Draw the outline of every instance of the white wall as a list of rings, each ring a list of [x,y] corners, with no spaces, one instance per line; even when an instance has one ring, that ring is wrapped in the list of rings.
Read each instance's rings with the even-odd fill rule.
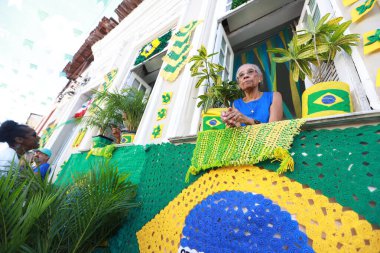
[[[353,50],[353,59],[356,67],[360,76],[361,81],[365,89],[366,94],[369,100],[370,104],[373,109],[380,109],[380,88],[375,86],[377,70],[380,68],[380,51],[368,55],[364,55],[363,50],[363,42],[361,41],[359,46]],[[361,36],[366,32],[380,28],[380,3],[378,2],[370,12],[365,15],[362,19],[354,23],[352,23],[349,29],[351,33],[359,33]],[[350,20],[351,16],[350,14],[351,10],[364,3],[364,1],[359,1],[350,6],[344,6],[341,0],[330,0],[335,9],[338,16],[343,16],[346,20]]]

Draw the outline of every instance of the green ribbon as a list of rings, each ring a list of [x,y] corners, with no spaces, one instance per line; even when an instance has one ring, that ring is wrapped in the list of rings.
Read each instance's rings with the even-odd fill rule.
[[[368,41],[364,46],[367,46],[372,44],[376,42],[380,42],[380,29],[377,29],[375,33],[375,34],[372,35],[367,37]]]
[[[371,8],[375,1],[376,0],[366,0],[364,4],[356,8],[357,11],[359,15],[363,14],[366,10]],[[368,3],[369,1],[369,5]]]

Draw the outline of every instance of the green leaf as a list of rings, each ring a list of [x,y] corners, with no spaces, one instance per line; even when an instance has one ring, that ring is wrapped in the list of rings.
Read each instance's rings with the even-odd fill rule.
[[[308,42],[312,39],[312,34],[308,33],[304,33],[306,34],[299,34],[297,37],[297,43],[300,45],[304,44]]]
[[[285,57],[286,56],[282,57],[274,57],[270,58],[275,62],[278,63],[282,63],[290,61],[292,59],[289,57]]]
[[[195,87],[198,88],[199,88],[207,77],[205,76],[203,76],[200,78],[199,79],[196,83]]]

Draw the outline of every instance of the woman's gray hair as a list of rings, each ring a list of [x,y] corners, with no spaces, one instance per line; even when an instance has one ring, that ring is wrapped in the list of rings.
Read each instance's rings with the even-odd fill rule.
[[[242,64],[238,69],[236,72],[236,79],[238,82],[238,75],[240,71],[243,66],[248,65],[252,67],[257,73],[258,75],[262,77],[263,75],[261,70],[256,64],[246,63],[247,64]]]

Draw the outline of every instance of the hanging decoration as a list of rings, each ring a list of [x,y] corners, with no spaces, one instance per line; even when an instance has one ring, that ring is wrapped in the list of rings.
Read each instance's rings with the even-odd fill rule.
[[[162,133],[162,125],[156,125],[153,130],[151,137],[151,139],[156,139],[161,137]]]
[[[172,96],[172,92],[164,92],[162,95],[162,104],[165,105],[169,104],[171,102]]]
[[[378,30],[373,30],[363,34],[364,54],[369,54],[376,51],[380,49],[380,29],[376,29]]]
[[[139,63],[143,62],[148,59],[160,52],[167,46],[170,39],[172,35],[172,31],[170,29],[170,31],[148,43],[139,51],[139,54],[135,61],[134,65],[138,65]]]
[[[93,97],[92,96],[89,100],[82,104],[81,108],[74,114],[74,118],[82,118],[85,114],[87,110],[93,101]]]
[[[165,118],[166,118],[167,114],[167,108],[161,108],[157,113],[157,121],[159,121]]]
[[[346,6],[352,5],[354,3],[358,1],[359,0],[343,0],[343,5]]]
[[[40,138],[39,145],[40,147],[44,147],[48,141],[55,130],[57,126],[57,125],[56,121],[52,121],[52,122],[48,124],[47,128],[45,130],[44,129]]]
[[[356,22],[360,20],[363,17],[369,12],[372,10],[377,0],[366,0],[363,4],[355,8],[351,11],[352,22]]]
[[[87,131],[87,128],[81,128],[78,133],[72,145],[73,148],[77,148],[80,144],[82,141]]]
[[[187,62],[189,60],[188,55],[191,48],[191,36],[194,29],[203,21],[195,20],[185,26],[180,28],[178,32],[173,36],[172,40],[174,41],[173,46],[169,50],[167,54],[162,60],[167,64],[164,68],[160,73],[161,77],[165,80],[171,82],[175,81],[178,76],[180,71]]]
[[[34,45],[34,41],[33,41],[29,39],[24,39],[23,46],[27,47],[32,50]]]
[[[100,91],[104,91],[108,89],[111,85],[113,82],[118,71],[117,67],[116,69],[113,69],[104,76],[104,79],[105,81],[99,88]]]
[[[304,119],[296,119],[249,126],[238,128],[229,128],[221,130],[199,132],[190,167],[186,175],[185,182],[189,181],[190,174],[197,175],[200,171],[225,166],[252,165],[267,159],[273,159],[281,162],[277,172],[281,174],[289,170],[293,172],[294,166],[294,162],[288,151],[295,135],[299,133],[301,127],[305,121]]]

